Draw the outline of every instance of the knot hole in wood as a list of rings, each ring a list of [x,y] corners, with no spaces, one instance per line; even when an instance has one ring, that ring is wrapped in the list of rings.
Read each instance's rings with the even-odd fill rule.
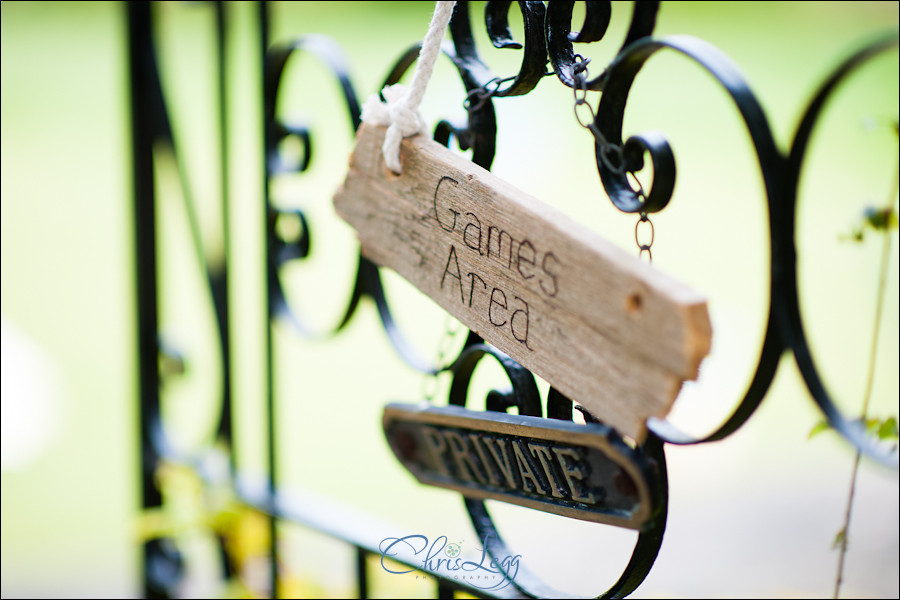
[[[625,304],[626,310],[629,314],[633,314],[637,312],[641,309],[643,300],[639,292],[632,292],[626,297]]]

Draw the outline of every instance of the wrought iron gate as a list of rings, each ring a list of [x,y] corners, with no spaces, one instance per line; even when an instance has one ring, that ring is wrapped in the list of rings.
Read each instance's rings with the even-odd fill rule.
[[[475,369],[483,357],[500,365],[512,388],[487,392],[486,410],[594,424],[604,417],[573,409],[573,403],[551,386],[538,389],[531,374],[471,331],[454,336],[455,323],[438,332],[438,359],[424,359],[402,322],[405,298],[389,300],[388,274],[358,252],[347,253],[350,274],[307,276],[298,288],[291,270],[318,251],[342,243],[320,233],[310,212],[290,205],[297,175],[312,172],[321,146],[328,153],[328,136],[281,116],[293,57],[312,56],[338,82],[347,136],[360,126],[360,104],[340,47],[324,36],[312,35],[270,44],[270,6],[261,2],[252,10],[219,2],[201,8],[210,20],[216,85],[208,90],[216,130],[206,148],[209,164],[198,165],[180,143],[177,124],[161,71],[157,35],[160,7],[144,2],[128,2],[134,167],[134,203],[138,293],[143,506],[148,512],[163,505],[167,486],[178,485],[172,465],[182,465],[223,498],[211,525],[226,579],[247,568],[232,536],[247,520],[234,512],[246,508],[265,516],[266,590],[285,590],[277,540],[282,523],[299,523],[345,542],[355,552],[357,595],[367,598],[372,566],[386,557],[434,579],[439,597],[452,597],[455,591],[498,597],[558,597],[562,595],[517,561],[515,548],[504,541],[481,500],[467,497],[465,506],[496,581],[457,577],[442,564],[393,553],[373,518],[298,492],[281,477],[289,458],[281,448],[298,413],[330,414],[333,424],[356,417],[353,379],[378,378],[380,365],[396,358],[374,354],[364,364],[346,362],[329,389],[313,391],[323,398],[303,397],[308,392],[279,386],[278,373],[304,369],[303,351],[339,342],[341,333],[373,315],[361,315],[372,303],[389,342],[406,369],[423,374],[422,397],[465,407]],[[676,53],[705,72],[734,104],[749,135],[763,181],[769,241],[767,320],[754,375],[730,417],[706,435],[692,436],[659,419],[650,419],[648,439],[639,445],[608,429],[609,439],[634,452],[651,473],[646,521],[639,525],[633,555],[605,596],[624,596],[635,590],[649,573],[662,543],[669,501],[664,444],[699,444],[724,439],[743,425],[764,399],[784,354],[793,354],[811,395],[832,428],[868,457],[897,470],[897,448],[871,437],[859,420],[841,413],[827,389],[810,350],[799,298],[796,249],[797,188],[808,145],[823,107],[840,84],[867,61],[897,48],[896,30],[878,37],[844,60],[808,104],[787,152],[779,150],[763,107],[730,59],[712,45],[689,36],[655,38],[658,2],[636,2],[622,43],[607,65],[575,51],[604,37],[612,16],[609,2],[585,2],[583,23],[573,32],[573,2],[490,2],[484,5],[487,38],[498,48],[522,49],[520,70],[511,76],[495,75],[481,59],[470,18],[476,9],[459,1],[450,25],[452,43],[443,46],[465,89],[454,100],[465,110],[463,122],[439,121],[433,137],[446,146],[453,140],[481,168],[492,167],[505,99],[528,94],[540,85],[570,89],[566,108],[594,141],[596,167],[603,187],[617,210],[634,215],[636,252],[649,257],[653,243],[652,216],[666,208],[675,187],[675,161],[664,133],[625,134],[624,115],[637,74],[658,54]],[[203,324],[217,351],[200,360],[188,351],[185,358],[162,337],[161,314],[173,306],[156,279],[163,263],[178,267],[164,230],[174,222],[160,199],[180,195],[181,222],[189,233],[192,268],[212,306],[212,321]],[[187,451],[174,442],[163,415],[163,396],[192,393],[178,388],[177,373],[197,368],[213,382],[214,431]],[[235,216],[249,205],[265,230],[246,234],[264,244],[265,277],[256,277],[262,295],[236,307],[234,270],[242,268],[230,241],[241,225]],[[184,564],[169,536],[160,534],[144,545],[145,592],[149,598],[176,595]],[[247,111],[259,136],[259,151],[234,148],[229,120],[235,88],[259,90],[259,106]],[[306,447],[304,456],[313,474],[331,471],[343,490],[368,476],[341,472],[347,466],[323,466],[333,449]],[[229,47],[229,16],[238,11],[255,20],[255,48]],[[415,64],[420,45],[400,50],[383,83],[396,84]],[[235,342],[234,329],[250,329],[259,359],[250,369]],[[254,413],[233,406],[236,387],[260,390],[261,411]],[[251,426],[264,429],[264,446],[243,450],[254,458],[242,464],[237,451]],[[187,172],[194,168],[219,173],[217,182],[199,195]],[[230,81],[228,66],[249,56],[257,63],[246,69],[256,80]],[[870,215],[869,226],[887,225],[896,217],[893,197],[886,212]],[[518,11],[525,34],[521,44],[510,34],[509,13]],[[308,301],[326,303],[331,316],[307,318]],[[362,457],[369,450],[346,438],[341,447]],[[238,170],[259,174],[237,187],[233,173]],[[291,335],[307,341],[302,351],[286,349]],[[218,205],[203,206],[202,196],[220,199]],[[240,372],[256,370],[265,374],[260,380]],[[255,184],[260,201],[246,201]],[[448,558],[453,539],[440,548]]]

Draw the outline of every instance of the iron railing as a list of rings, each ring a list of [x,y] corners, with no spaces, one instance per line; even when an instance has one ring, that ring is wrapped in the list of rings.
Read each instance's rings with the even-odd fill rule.
[[[357,318],[357,309],[366,298],[374,302],[383,327],[397,354],[410,368],[426,374],[451,373],[452,383],[447,403],[465,406],[472,372],[482,357],[493,357],[503,366],[512,386],[508,392],[490,392],[485,408],[572,421],[574,405],[552,387],[542,401],[532,375],[470,332],[458,356],[444,356],[435,365],[417,354],[395,321],[378,266],[358,255],[353,286],[335,326],[322,330],[293,307],[281,281],[284,267],[309,256],[312,230],[303,210],[279,208],[276,197],[279,178],[307,171],[312,153],[310,129],[282,121],[277,106],[288,63],[297,55],[310,55],[322,62],[338,82],[351,128],[360,126],[360,104],[339,47],[327,37],[311,35],[272,45],[267,3],[258,3],[256,53],[261,79],[240,84],[259,88],[262,111],[257,117],[263,144],[257,163],[241,166],[262,173],[259,208],[265,227],[265,316],[257,325],[263,336],[265,452],[265,481],[251,481],[236,459],[233,384],[235,373],[232,323],[237,317],[229,294],[230,236],[235,229],[229,180],[229,92],[228,3],[214,2],[221,204],[216,228],[223,242],[213,250],[202,242],[200,214],[184,177],[185,163],[176,142],[157,56],[153,4],[135,1],[128,4],[140,384],[143,509],[151,510],[164,504],[158,466],[164,461],[190,466],[208,486],[229,489],[239,503],[268,515],[269,590],[279,590],[279,522],[301,523],[355,547],[357,595],[368,597],[367,556],[383,556],[385,549],[374,516],[336,509],[318,499],[283,490],[279,476],[286,457],[279,453],[279,423],[273,333],[277,323],[288,323],[296,335],[312,339],[337,336]],[[507,24],[514,3],[490,1],[484,7],[487,37],[497,48],[521,48],[521,68],[512,76],[495,75],[481,59],[471,27],[469,3],[458,2],[450,26],[452,42],[443,48],[465,87],[466,122],[438,121],[433,138],[446,145],[453,139],[475,164],[489,170],[494,159],[498,129],[496,112],[505,98],[527,94],[540,85],[561,85],[573,89],[576,120],[594,136],[598,176],[612,203],[621,211],[639,215],[642,223],[667,206],[675,186],[675,158],[664,133],[652,132],[624,136],[623,121],[630,90],[639,71],[660,52],[677,53],[706,71],[735,104],[751,141],[764,185],[770,248],[768,313],[765,335],[754,376],[731,416],[707,435],[690,436],[663,420],[651,420],[649,439],[638,449],[652,465],[655,489],[653,515],[640,532],[632,557],[618,581],[603,595],[624,596],[636,589],[648,574],[661,547],[667,512],[666,444],[698,444],[720,440],[737,431],[763,402],[784,354],[793,354],[811,395],[830,425],[861,452],[896,469],[898,452],[870,437],[858,420],[841,414],[823,381],[809,347],[799,300],[795,248],[798,182],[816,121],[833,91],[868,59],[898,47],[897,31],[885,33],[845,60],[824,83],[808,105],[787,151],[779,149],[762,105],[729,57],[705,41],[687,36],[654,37],[658,2],[637,2],[621,47],[607,66],[590,61],[574,49],[603,38],[610,23],[610,3],[585,2],[584,21],[577,32],[572,32],[573,2],[518,2],[525,39],[515,41]],[[159,177],[169,159],[182,179],[183,206],[214,312],[218,345],[215,356],[221,365],[218,397],[220,409],[213,447],[185,454],[172,444],[161,415],[161,388],[170,371],[182,369],[182,359],[160,342],[159,258],[162,239],[158,228]],[[563,596],[521,565],[499,567],[506,583],[488,589],[397,555],[396,561],[434,576],[439,597],[451,597],[456,590],[491,597],[558,597]],[[147,597],[174,596],[184,571],[181,557],[167,536],[147,540],[144,549],[144,584]],[[464,500],[478,537],[498,565],[516,552],[505,544],[481,500]],[[419,46],[403,50],[383,81],[386,86],[399,81],[415,62]],[[236,568],[224,537],[218,536],[226,576]],[[297,143],[300,159],[291,158],[282,150],[288,140]],[[652,166],[652,181],[636,184],[646,162]],[[210,459],[221,450],[228,459],[225,469]],[[595,109],[587,102],[587,92],[600,92]],[[287,222],[295,224],[293,233],[284,234]],[[638,241],[643,255],[651,244]],[[598,418],[582,411],[587,423]]]

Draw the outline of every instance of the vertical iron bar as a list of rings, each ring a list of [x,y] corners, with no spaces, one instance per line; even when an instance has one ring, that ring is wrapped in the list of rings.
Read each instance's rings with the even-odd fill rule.
[[[270,205],[269,200],[269,181],[267,155],[271,133],[268,124],[266,89],[266,59],[269,43],[268,3],[264,1],[259,3],[259,13],[261,64],[260,82],[261,86],[263,147],[261,152],[263,173],[263,218],[265,250],[266,288],[264,292],[265,312],[265,331],[267,396],[266,394],[267,459],[269,475],[269,498],[270,510],[269,525],[271,562],[270,567],[270,578],[273,598],[278,598],[278,580],[277,518],[275,516],[275,500],[277,487],[276,434],[272,322],[273,314],[271,302],[273,288],[275,283],[273,239],[269,232]]]
[[[229,268],[230,264],[230,230],[231,226],[229,172],[228,166],[229,152],[229,133],[228,126],[229,108],[227,97],[226,25],[224,3],[218,0],[215,4],[219,118],[220,146],[219,151],[222,242],[222,260],[215,271],[210,271],[210,281],[218,327],[222,367],[222,403],[217,438],[224,443],[228,451],[229,465],[232,478],[237,475],[237,453],[234,442],[232,407],[232,352],[230,322]],[[229,580],[236,575],[224,535],[217,532],[225,580]]]
[[[437,583],[437,596],[439,600],[453,600],[455,597],[454,589],[446,583],[440,578]]]
[[[364,600],[369,597],[368,590],[367,564],[367,557],[368,553],[361,547],[357,547],[356,560],[356,564],[358,591],[357,598]]]
[[[223,2],[215,2],[216,20],[219,111],[220,147],[220,172],[223,248],[223,258],[220,270],[211,276],[212,288],[219,328],[222,353],[223,382],[222,397],[222,413],[220,418],[218,436],[227,443],[232,473],[236,468],[236,452],[234,447],[232,417],[232,395],[231,342],[229,316],[229,282],[230,248],[230,194],[228,160],[228,146],[229,142],[226,63],[225,50],[225,20]]]
[[[150,7],[148,2],[132,2],[127,4],[129,33],[130,97],[132,146],[132,169],[138,359],[139,419],[141,446],[141,500],[143,509],[158,507],[162,504],[161,494],[154,482],[154,473],[159,456],[153,442],[153,432],[159,413],[158,360],[158,324],[154,171],[152,149],[154,139],[152,97],[150,80],[153,75]],[[143,546],[143,562],[142,585],[145,597],[160,597],[159,590],[152,586],[148,574],[148,568],[152,559],[149,542]]]

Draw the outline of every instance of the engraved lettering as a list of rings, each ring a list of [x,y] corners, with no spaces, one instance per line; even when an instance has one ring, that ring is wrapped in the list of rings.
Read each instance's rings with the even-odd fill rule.
[[[472,446],[475,450],[486,473],[492,485],[500,485],[500,481],[495,472],[490,466],[487,456],[484,451],[481,444],[478,442],[483,439],[476,434],[471,434],[468,436]]]
[[[508,250],[508,255],[507,268],[511,268],[512,262],[512,250],[513,240],[510,234],[504,230],[501,230],[495,226],[488,226],[487,245],[487,257],[491,258],[492,240],[495,231],[497,236],[497,241],[496,245],[497,251],[497,257],[502,260],[502,252],[503,236],[505,235],[508,240],[507,246]]]
[[[450,208],[448,210],[453,216],[452,222],[449,227],[440,219],[438,209],[438,195],[441,185],[444,181],[449,181],[458,186],[458,181],[448,176],[442,176],[435,189],[433,200],[434,214],[436,220],[442,229],[446,231],[451,232],[455,230],[456,220],[460,212]]]
[[[510,319],[510,329],[514,338],[521,343],[523,343],[529,350],[533,350],[528,344],[529,316],[529,308],[527,303],[521,298],[516,295],[515,300],[521,302],[525,309],[517,309],[512,315]],[[524,320],[524,326],[519,328],[519,334],[517,334],[515,323],[516,323],[516,317],[520,315],[520,324],[523,318]],[[519,336],[520,333],[522,337]]]
[[[512,444],[522,482],[523,491],[529,491],[527,481],[530,481],[538,494],[544,495],[546,494],[537,475],[535,474],[533,464],[522,447],[523,442],[520,440],[514,440]]]
[[[485,484],[486,482],[471,455],[469,454],[466,441],[457,431],[448,430],[444,432],[444,436],[450,448],[451,453],[456,465],[459,478],[471,482],[473,481],[473,474],[480,484]]]
[[[493,317],[493,307],[496,305],[504,310],[507,310],[506,297],[505,293],[498,288],[494,288],[491,293],[488,313],[488,317],[491,324],[498,327],[501,327],[506,324],[506,320],[496,322]],[[503,301],[494,299],[498,294],[498,292]]]
[[[481,250],[482,234],[481,222],[475,214],[467,211],[466,216],[472,217],[474,221],[467,224],[463,233],[463,240],[466,246],[477,251],[480,255],[483,254]],[[470,242],[469,235],[470,228],[477,230],[477,238],[474,243],[474,245]]]
[[[557,458],[563,474],[568,484],[571,491],[572,499],[581,502],[592,504],[596,503],[600,499],[592,492],[583,493],[581,489],[581,482],[585,479],[586,475],[583,469],[579,464],[579,453],[573,449],[553,447],[553,451]]]
[[[443,230],[450,233],[452,241],[440,282],[440,289],[449,284],[447,278],[454,279],[458,283],[461,303],[480,312],[480,319],[486,316],[489,323],[497,328],[510,327],[507,334],[530,351],[535,351],[530,336],[531,307],[534,303],[532,293],[540,293],[552,298],[559,294],[559,274],[560,260],[552,251],[542,252],[531,239],[523,238],[484,219],[478,208],[467,211],[469,201],[454,190],[439,192],[446,180],[456,187],[462,187],[457,180],[449,176],[442,176],[437,183],[432,204],[434,218]],[[475,265],[467,264],[467,258],[473,258],[467,251],[476,252],[478,256],[492,259],[487,263],[476,258]],[[479,293],[485,293],[486,304],[475,305],[475,293],[480,284]],[[467,301],[463,273],[470,279]],[[530,282],[531,289],[514,283],[519,281]]]
[[[535,250],[533,244],[528,240],[524,240],[518,245],[517,256],[517,269],[520,275],[526,280],[528,280],[534,277],[534,273],[527,273],[523,269],[523,264],[533,266],[535,265]]]
[[[548,261],[552,260],[555,263],[559,264],[557,257],[551,252],[547,252],[544,256],[542,263],[542,271],[552,280],[552,286],[549,290],[545,285],[543,277],[539,281],[539,285],[544,293],[551,297],[555,297],[558,293],[557,278],[556,273],[552,271],[548,265]]]
[[[458,259],[456,254],[455,247],[451,245],[446,266],[442,277],[440,286],[442,290],[447,274],[458,281],[459,285],[461,302],[465,302],[463,293],[463,289]],[[455,267],[456,274],[450,273],[451,265],[451,259]]]
[[[529,443],[528,446],[534,456],[539,459],[553,497],[560,498],[565,496],[561,493],[563,489],[553,471],[552,464],[552,458],[549,447],[533,443]]]
[[[513,490],[517,489],[516,481],[511,460],[508,453],[507,440],[501,439],[494,439],[490,437],[485,437],[484,442],[505,480],[509,488]]]
[[[444,462],[443,458],[443,454],[446,450],[446,444],[439,430],[433,427],[426,426],[422,428],[422,434],[427,448],[431,457],[431,461],[435,468],[443,475],[447,477],[452,477]]]
[[[475,279],[479,279],[478,280],[486,292],[487,287],[486,284],[482,278],[475,273],[471,272],[467,274],[471,279],[470,294],[468,306],[471,307],[472,305],[473,297],[475,286]]]

